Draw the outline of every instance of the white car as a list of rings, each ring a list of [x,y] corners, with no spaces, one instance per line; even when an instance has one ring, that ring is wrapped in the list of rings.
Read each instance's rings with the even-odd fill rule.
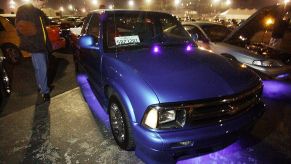
[[[201,24],[193,22],[192,26],[196,28],[198,32],[195,32],[189,28],[191,24],[184,23],[184,26],[189,33],[193,36],[194,40],[197,40],[197,44],[204,49],[214,52],[216,54],[222,55],[232,60],[242,63],[251,68],[261,75],[262,78],[290,79],[291,75],[291,28],[290,17],[291,9],[290,5],[283,10],[279,10],[283,7],[279,5],[269,6],[270,7],[263,8],[255,13],[239,27],[235,31],[231,32],[226,29],[220,28],[213,28],[211,32],[208,27],[207,31],[203,26],[207,24],[210,26],[219,26],[212,23],[207,23]],[[278,48],[270,45],[270,41],[274,31],[278,31],[276,23],[280,21],[285,22],[286,27],[283,30],[283,37]]]

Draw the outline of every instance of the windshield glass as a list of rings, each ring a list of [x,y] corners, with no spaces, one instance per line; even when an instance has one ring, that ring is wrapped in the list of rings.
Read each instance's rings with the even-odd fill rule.
[[[291,16],[291,12],[290,7],[279,6],[273,7],[266,8],[257,13],[257,15],[251,19],[241,28],[232,35],[232,37],[227,40],[228,43],[237,45],[243,47],[249,47],[253,45],[264,45],[276,49],[291,52],[291,24],[290,20]]]
[[[204,31],[208,37],[212,42],[220,42],[224,40],[227,36],[228,35],[230,34],[231,30],[228,29],[228,28],[221,25],[209,24],[207,25],[202,25],[201,27]]]
[[[104,45],[105,49],[110,50],[117,48],[148,47],[153,44],[161,44],[169,46],[179,45],[184,44],[191,41],[191,37],[189,35],[184,29],[180,23],[175,18],[170,15],[166,14],[158,13],[137,12],[135,13],[127,13],[109,14],[105,21],[104,40]]]

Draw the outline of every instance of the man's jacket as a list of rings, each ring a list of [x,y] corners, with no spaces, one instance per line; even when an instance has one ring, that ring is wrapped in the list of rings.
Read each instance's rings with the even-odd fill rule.
[[[16,14],[16,26],[17,28],[17,23],[25,21],[31,22],[35,25],[36,31],[35,35],[30,36],[26,36],[22,34],[18,29],[17,32],[20,39],[20,43],[19,48],[26,51],[33,53],[40,52],[49,52],[52,50],[50,41],[49,41],[47,33],[45,29],[46,25],[50,24],[49,23],[49,20],[45,14],[44,13],[44,12],[30,4],[26,4],[18,8],[18,10]]]

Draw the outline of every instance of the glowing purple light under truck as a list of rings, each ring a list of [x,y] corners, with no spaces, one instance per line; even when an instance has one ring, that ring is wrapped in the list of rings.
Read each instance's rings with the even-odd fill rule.
[[[102,10],[92,12],[85,18],[85,22],[78,48],[74,56],[76,63],[77,74],[83,73],[79,79],[87,81],[95,96],[89,102],[96,101],[100,106],[98,113],[103,113],[101,117],[106,118],[103,122],[110,124],[111,130],[117,145],[124,150],[135,150],[136,155],[146,163],[174,163],[178,160],[196,155],[197,150],[216,148],[233,142],[241,133],[249,130],[263,113],[263,104],[260,98],[262,90],[262,83],[259,77],[253,72],[221,57],[198,49],[189,35],[174,17],[166,13],[154,12],[117,10]]]

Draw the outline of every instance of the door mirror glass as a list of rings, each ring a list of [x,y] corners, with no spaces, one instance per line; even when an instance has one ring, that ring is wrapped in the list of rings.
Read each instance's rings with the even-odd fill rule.
[[[89,49],[94,49],[99,50],[100,48],[98,44],[97,38],[91,35],[83,35],[85,36],[81,36],[79,40],[79,42],[80,48]]]

